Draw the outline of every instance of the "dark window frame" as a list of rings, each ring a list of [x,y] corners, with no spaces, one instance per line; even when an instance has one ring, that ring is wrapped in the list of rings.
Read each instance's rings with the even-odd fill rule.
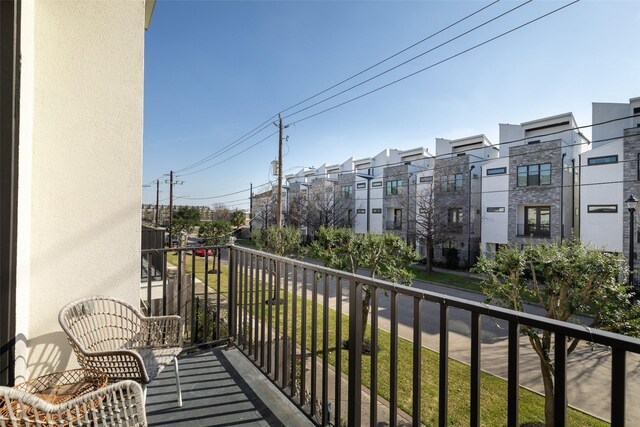
[[[448,224],[455,225],[462,225],[463,221],[464,221],[463,214],[463,208],[457,207],[452,207],[454,208],[449,208],[447,212],[447,220]]]
[[[433,182],[433,176],[422,176],[419,178],[419,182],[422,183],[426,183]]]
[[[356,214],[366,214],[366,209],[357,209],[356,212]]]
[[[367,185],[366,186],[366,182],[361,182],[356,184],[356,189],[365,189]]]
[[[495,168],[488,168],[486,171],[486,175],[489,176],[499,175],[506,174],[507,172],[507,168],[505,167],[499,167]]]
[[[592,205],[588,205],[587,208],[587,213],[618,213],[618,205],[616,204],[606,204],[608,205],[600,204],[596,204]]]
[[[382,214],[382,209],[380,208],[372,208],[372,214]]]
[[[517,187],[530,187],[547,185],[551,184],[552,167],[550,162],[546,162],[544,163],[522,165],[518,166],[516,172],[516,183]]]
[[[504,213],[505,211],[505,207],[487,207],[486,210],[487,213]]]
[[[591,157],[587,159],[587,165],[591,166],[595,165],[618,164],[618,155],[606,155],[608,156],[603,156]],[[609,159],[613,159],[610,162]]]
[[[343,198],[351,198],[351,197],[353,193],[353,185],[345,185],[341,186],[341,194]]]
[[[375,181],[371,183],[371,187],[374,188],[378,187],[382,187],[382,181]]]
[[[385,195],[388,196],[394,196],[401,195],[403,194],[402,189],[403,185],[402,184],[402,180],[390,180],[386,182]]]

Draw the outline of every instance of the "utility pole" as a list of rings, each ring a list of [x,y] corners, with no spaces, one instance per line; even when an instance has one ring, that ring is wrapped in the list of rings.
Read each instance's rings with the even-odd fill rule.
[[[155,227],[157,228],[159,224],[159,186],[160,182],[158,178],[156,181],[156,196],[155,215]]]
[[[176,185],[183,184],[183,181],[174,181],[174,172],[170,171],[170,177],[169,181],[164,182],[170,184],[169,208],[169,223],[168,227],[169,235],[169,247],[172,247],[172,224],[173,202],[173,186]]]
[[[173,171],[170,171],[170,191],[169,212],[169,223],[168,227],[169,235],[169,246],[171,249],[172,245],[172,222],[173,200]]]
[[[252,224],[253,218],[253,190],[252,183],[250,183],[250,205],[249,220],[250,236],[252,233],[252,228],[253,222]]]
[[[289,128],[289,125],[283,127],[282,117],[280,112],[278,115],[279,119],[277,125],[274,121],[274,125],[278,126],[279,130],[279,139],[278,162],[278,178],[277,201],[277,208],[276,217],[277,227],[280,228],[282,227],[282,175],[283,171],[282,162],[283,129]]]

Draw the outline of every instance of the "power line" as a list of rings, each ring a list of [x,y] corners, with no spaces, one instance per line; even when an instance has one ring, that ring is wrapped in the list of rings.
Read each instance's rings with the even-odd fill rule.
[[[218,162],[203,168],[190,172],[186,174],[178,175],[181,176],[187,176],[195,174],[209,169],[213,167],[221,164],[231,159],[236,157],[241,154],[258,145],[277,133],[279,131],[275,131],[264,138],[251,145],[244,149]]]
[[[414,76],[444,63],[496,40],[533,23],[572,5],[579,2],[581,0],[575,0],[571,2],[518,26],[473,46],[448,57],[391,82],[335,105],[292,122],[289,124],[296,124],[325,113],[372,94]]]
[[[265,126],[274,116],[272,117],[255,128],[241,137],[223,147],[212,154],[196,162],[175,172],[183,172],[203,164],[221,155],[238,146],[249,139],[258,134],[270,126]]]
[[[532,2],[534,0],[528,0],[523,3],[478,25],[427,50],[417,55],[412,57],[405,61],[375,75],[361,82],[351,86],[335,94],[325,98],[306,107],[299,109],[284,118],[288,118],[302,112],[314,107],[327,101],[343,94],[384,75],[417,59],[442,47],[498,19]]]
[[[335,88],[347,82],[396,57],[401,54],[426,41],[464,21],[492,6],[498,3],[501,0],[496,0],[491,3],[471,13],[449,25],[441,29],[397,52],[353,75],[301,101],[282,110],[281,112],[283,113],[290,110]]]
[[[439,30],[403,49],[351,76],[311,96],[288,107],[280,112],[288,111],[337,87],[396,57],[401,54],[455,26],[498,3],[501,0],[496,0],[491,3],[469,14],[449,25]],[[275,114],[239,138],[214,153],[183,168],[176,171],[177,173],[185,171],[201,165],[239,145],[249,139],[261,132],[268,127],[268,123],[278,115]]]

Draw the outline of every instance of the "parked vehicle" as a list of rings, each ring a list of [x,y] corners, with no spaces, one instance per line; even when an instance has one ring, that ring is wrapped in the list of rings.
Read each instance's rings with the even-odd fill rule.
[[[200,257],[204,257],[205,255],[205,248],[200,248],[196,250],[195,254]],[[207,251],[207,255],[209,256],[213,256],[213,252],[212,249],[208,249]]]

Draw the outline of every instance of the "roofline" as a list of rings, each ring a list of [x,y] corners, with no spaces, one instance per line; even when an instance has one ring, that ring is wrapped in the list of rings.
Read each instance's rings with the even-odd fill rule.
[[[541,118],[521,123],[520,126],[524,127],[541,122],[548,121],[556,119],[560,119],[560,118],[569,116],[574,124],[576,124],[576,121],[574,116],[572,112],[565,112],[567,113],[563,113],[551,116]]]

